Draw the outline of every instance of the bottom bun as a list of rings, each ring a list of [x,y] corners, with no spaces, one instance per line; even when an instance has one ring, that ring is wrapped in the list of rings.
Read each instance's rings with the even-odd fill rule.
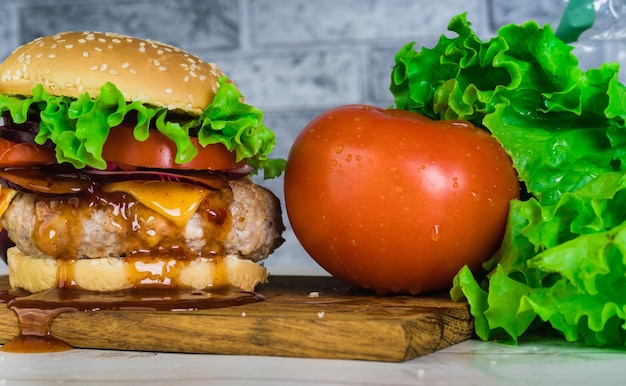
[[[12,247],[7,252],[7,260],[9,268],[9,281],[12,288],[20,288],[33,293],[47,290],[53,288],[73,285],[88,291],[110,292],[150,285],[167,286],[202,290],[227,286],[232,286],[245,291],[253,291],[258,284],[266,282],[268,274],[266,268],[250,260],[244,260],[232,255],[217,259],[199,258],[192,260],[181,260],[163,257],[139,258],[108,258],[69,260],[56,260],[49,258],[38,258],[23,254],[18,248]]]

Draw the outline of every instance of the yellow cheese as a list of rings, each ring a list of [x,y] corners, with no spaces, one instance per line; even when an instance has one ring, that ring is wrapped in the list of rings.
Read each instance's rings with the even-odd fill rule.
[[[2,186],[0,186],[0,217],[1,219],[10,204],[12,200],[18,192],[15,190]],[[0,230],[2,229],[2,225],[0,222]]]
[[[122,192],[130,194],[142,204],[146,206],[167,218],[180,227],[184,227],[191,218],[208,194],[209,190],[195,185],[164,181],[124,181],[107,184],[103,187],[103,191],[108,192]]]

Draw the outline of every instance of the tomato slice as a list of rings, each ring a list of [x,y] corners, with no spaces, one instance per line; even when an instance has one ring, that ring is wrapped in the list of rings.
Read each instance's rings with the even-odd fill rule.
[[[191,138],[193,144],[198,150],[197,156],[187,163],[179,164],[175,163],[176,145],[164,135],[158,132],[151,132],[147,139],[141,142],[134,138],[133,129],[126,126],[118,126],[111,129],[109,136],[103,148],[102,156],[106,161],[124,165],[165,169],[202,170],[228,170],[241,168],[246,165],[246,160],[237,162],[235,153],[230,151],[222,144],[213,144],[203,147],[198,143],[197,138]]]
[[[14,142],[6,139],[0,138],[0,167],[25,167],[38,165],[53,164],[57,163],[54,149],[48,148],[34,144]]]

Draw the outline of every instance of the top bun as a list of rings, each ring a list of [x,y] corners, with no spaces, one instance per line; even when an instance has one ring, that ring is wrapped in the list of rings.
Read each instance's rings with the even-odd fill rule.
[[[206,62],[178,48],[159,42],[111,33],[91,32],[64,32],[56,35],[38,38],[16,49],[0,66],[0,94],[31,96],[33,87],[41,83],[47,92],[56,96],[66,96],[75,98],[86,92],[94,99],[99,95],[101,86],[107,82],[113,83],[129,102],[138,100],[146,104],[182,111],[198,116],[211,103],[219,85],[217,80],[224,75],[215,64]]]

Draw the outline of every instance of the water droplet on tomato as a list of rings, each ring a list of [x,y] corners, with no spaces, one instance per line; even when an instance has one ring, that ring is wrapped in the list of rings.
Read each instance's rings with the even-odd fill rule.
[[[432,230],[431,233],[431,240],[436,241],[438,241],[440,237],[440,234],[439,225],[435,225]]]
[[[343,152],[344,146],[342,145],[337,145],[335,148],[335,153],[339,154]]]
[[[345,158],[346,162],[351,162],[352,158],[352,155],[351,154],[347,154]]]
[[[480,199],[480,194],[476,192],[473,191],[471,192],[470,193],[472,197],[473,201],[479,201]]]

